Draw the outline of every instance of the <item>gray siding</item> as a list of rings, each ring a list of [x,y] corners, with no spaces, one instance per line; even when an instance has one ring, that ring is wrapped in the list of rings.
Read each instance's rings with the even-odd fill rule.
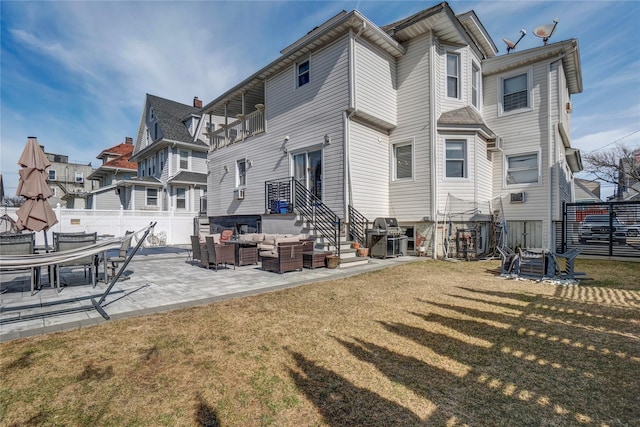
[[[384,217],[389,216],[389,176],[390,172],[389,145],[388,135],[356,122],[350,122],[350,162],[352,186],[352,205],[366,217],[372,220],[377,217]]]
[[[407,52],[398,62],[397,78],[398,98],[398,125],[390,136],[390,143],[414,140],[414,178],[410,181],[390,181],[389,188],[389,215],[396,217],[400,221],[416,221],[425,216],[430,216],[430,184],[431,162],[430,133],[432,129],[430,124],[429,99],[430,95],[429,86],[430,73],[429,60],[429,49],[431,40],[427,35],[413,40],[405,45]]]
[[[363,111],[394,125],[397,123],[396,65],[394,59],[378,51],[359,38],[355,44],[356,60],[355,58],[356,68],[355,76],[356,82],[355,101],[357,110]]]
[[[209,215],[250,214],[262,213],[265,209],[264,190],[264,181],[292,176],[290,158],[296,152],[319,149],[323,149],[323,201],[340,216],[344,219],[343,124],[342,112],[348,108],[348,38],[343,38],[310,56],[310,83],[296,89],[294,67],[290,67],[266,82],[265,112],[268,132],[210,153],[208,207]],[[234,200],[234,189],[236,184],[235,161],[245,157],[253,162],[247,173],[247,184],[244,201]],[[289,154],[283,154],[284,136],[290,136],[286,144]],[[331,144],[323,147],[325,134],[331,136]],[[224,166],[228,166],[229,172],[224,174]]]

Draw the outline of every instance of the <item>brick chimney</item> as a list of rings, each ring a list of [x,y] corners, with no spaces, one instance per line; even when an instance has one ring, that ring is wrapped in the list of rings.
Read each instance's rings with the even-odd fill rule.
[[[125,137],[125,144],[133,144],[133,140],[132,137]]]
[[[193,107],[200,108],[202,108],[202,100],[199,100],[197,96],[195,96],[193,100]]]

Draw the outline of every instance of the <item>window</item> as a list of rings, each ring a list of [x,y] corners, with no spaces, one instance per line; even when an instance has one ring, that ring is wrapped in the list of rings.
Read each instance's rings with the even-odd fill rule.
[[[447,97],[454,98],[459,98],[459,57],[457,54],[453,54],[449,53],[447,56],[446,75],[447,73]]]
[[[446,161],[445,169],[447,178],[462,178],[466,177],[466,141],[462,140],[447,140],[445,143],[445,163]]]
[[[49,168],[48,174],[49,178],[48,179],[52,181],[55,181],[57,179],[56,174],[56,170],[50,169]]]
[[[481,79],[480,78],[480,71],[478,66],[474,62],[472,65],[472,97],[471,102],[474,107],[479,108],[480,90]]]
[[[532,153],[530,154],[506,156],[507,167],[506,180],[506,184],[514,184],[533,183],[538,182],[539,178],[538,167],[538,153]]]
[[[189,151],[187,150],[179,150],[179,169],[188,170],[189,166]]]
[[[52,186],[53,187],[50,187],[51,192],[53,197],[57,197],[57,188]]]
[[[310,82],[310,66],[309,59],[297,65],[297,82],[298,88]]]
[[[160,170],[161,172],[164,168],[164,150],[159,153],[160,163]]]
[[[236,163],[236,187],[246,187],[246,159],[241,159],[243,160],[238,160]]]
[[[149,206],[158,206],[158,190],[154,188],[147,188],[146,191],[146,205]]]
[[[394,144],[393,149],[394,173],[394,179],[397,180],[412,178],[413,176],[413,145],[410,143],[403,143],[399,144]]]
[[[184,188],[176,188],[176,208],[179,209],[185,209],[186,207],[186,189]]]
[[[503,112],[508,112],[525,108],[530,108],[529,85],[529,78],[527,73],[526,73],[515,76],[502,79],[502,102]]]
[[[83,172],[75,172],[75,182],[80,184],[84,182]]]

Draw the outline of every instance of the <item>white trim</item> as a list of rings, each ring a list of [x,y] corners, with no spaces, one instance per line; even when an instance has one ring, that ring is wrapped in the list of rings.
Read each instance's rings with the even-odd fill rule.
[[[483,106],[482,97],[482,72],[481,68],[479,64],[477,64],[475,60],[471,60],[471,65],[470,102],[471,106],[480,112],[482,112],[482,104]],[[477,75],[478,79],[476,88],[477,94],[476,92],[476,97],[477,105],[473,105],[474,80],[474,67],[477,68]]]
[[[395,142],[390,142],[390,159],[391,163],[390,167],[391,175],[390,173],[391,182],[408,182],[415,181],[415,136],[410,138],[406,138]],[[395,149],[398,147],[408,146],[409,144],[411,147],[411,176],[404,178],[397,178],[396,161]]]
[[[453,99],[460,100],[462,93],[462,80],[461,76],[462,64],[462,55],[457,51],[445,48],[445,83],[444,81],[445,88],[444,92],[447,99]],[[457,59],[457,97],[449,96],[448,89],[448,80],[449,76],[448,71],[448,59],[449,55],[455,56]]]
[[[534,101],[533,92],[534,88],[533,81],[533,65],[524,69],[522,68],[497,76],[498,82],[497,81],[498,99],[498,117],[506,116],[534,110]],[[505,112],[503,102],[504,104],[504,80],[522,75],[527,74],[527,107],[519,108]]]
[[[311,55],[301,58],[294,63],[295,89],[299,89],[312,83],[311,76]],[[306,73],[308,77],[308,81],[302,85],[299,84],[299,77],[300,79],[299,69],[300,65],[304,64],[306,61],[308,64],[308,70]]]
[[[542,173],[541,169],[542,155],[541,148],[536,150],[532,150],[512,152],[504,153],[503,158],[503,189],[511,189],[535,186],[542,186]],[[507,175],[509,170],[508,165],[508,157],[531,155],[534,154],[537,156],[537,182],[517,183],[511,184],[507,183]]]
[[[445,138],[444,141],[442,150],[443,154],[443,181],[453,182],[458,181],[456,182],[469,181],[469,143],[468,139],[464,138]],[[463,177],[447,177],[447,142],[462,142],[463,144],[464,157],[463,158]],[[451,160],[457,160],[456,158]]]
[[[191,150],[180,148],[177,149],[177,154],[178,158],[177,165],[178,171],[183,171],[181,170],[189,171],[191,170],[192,164],[192,150]],[[181,153],[186,151],[187,155],[187,167],[183,168],[181,165],[182,158]]]

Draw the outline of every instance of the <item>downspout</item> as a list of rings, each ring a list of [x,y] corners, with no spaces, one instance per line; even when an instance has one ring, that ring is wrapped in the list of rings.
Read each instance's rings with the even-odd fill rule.
[[[349,114],[343,113],[344,127],[344,159],[343,163],[345,180],[344,187],[344,197],[345,219],[349,221],[348,214],[348,206],[353,204],[352,189],[352,172],[350,153],[350,120],[357,108],[356,99],[356,80],[357,76],[356,69],[356,65],[355,42],[366,28],[366,22],[362,21],[360,30],[352,37],[350,37],[349,50],[349,106],[348,108]],[[354,31],[350,29],[350,36]]]
[[[552,64],[558,60],[549,63],[547,73],[547,112],[548,154],[547,159],[548,163],[547,172],[548,170],[549,194],[549,200],[547,212],[548,226],[548,235],[546,247],[547,250],[552,250],[551,244],[554,235],[553,222],[552,216],[554,203],[553,170],[555,166],[553,153],[554,149],[553,138],[555,136],[554,127],[552,124],[551,99],[551,80]]]
[[[429,103],[430,114],[429,121],[430,121],[431,169],[430,183],[431,189],[431,219],[434,224],[432,235],[433,235],[433,253],[432,258],[437,260],[438,249],[437,234],[438,222],[437,211],[438,213],[437,204],[438,200],[436,179],[437,177],[437,155],[436,150],[437,146],[436,129],[437,124],[436,119],[435,71],[436,49],[433,33],[431,33],[430,59],[429,64],[430,72],[429,81],[430,90]]]

